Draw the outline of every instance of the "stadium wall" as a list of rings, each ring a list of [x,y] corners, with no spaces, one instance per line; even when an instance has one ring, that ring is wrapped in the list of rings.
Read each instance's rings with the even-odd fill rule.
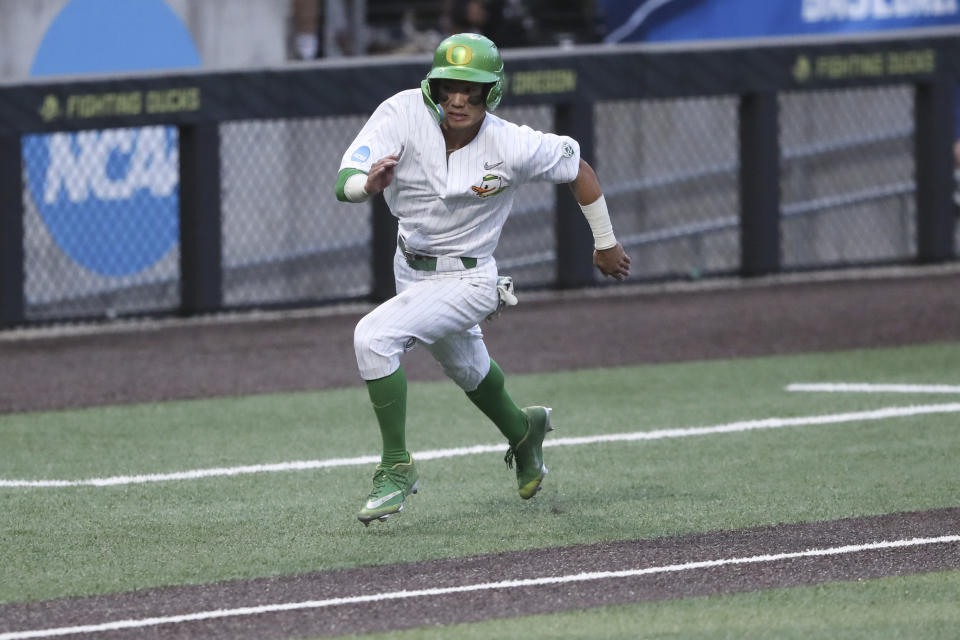
[[[418,85],[428,63],[419,56],[356,59],[252,70],[161,72],[30,80],[0,85],[0,326],[135,315],[193,314],[232,309],[319,305],[391,295],[390,259],[396,228],[380,197],[367,206],[336,203],[331,193],[340,156],[366,116],[391,93]],[[787,270],[956,260],[951,148],[960,41],[952,28],[840,37],[675,44],[640,44],[506,52],[507,88],[502,113],[507,119],[574,135],[602,178],[618,233],[634,258],[638,279],[667,279],[738,274],[747,277]],[[590,262],[590,234],[565,187],[536,186],[520,194],[496,258],[525,287],[571,288],[602,285]]]

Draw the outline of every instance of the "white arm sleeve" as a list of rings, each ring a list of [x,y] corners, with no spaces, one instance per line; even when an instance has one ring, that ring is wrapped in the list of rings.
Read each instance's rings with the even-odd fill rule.
[[[344,194],[350,202],[358,203],[363,202],[369,199],[370,195],[365,189],[365,185],[367,180],[367,174],[363,173],[355,173],[347,179],[343,186],[343,190]]]
[[[602,194],[597,200],[589,204],[580,206],[587,221],[592,231],[594,238],[595,250],[601,250],[611,248],[617,245],[617,241],[613,232],[612,226],[604,196]]]

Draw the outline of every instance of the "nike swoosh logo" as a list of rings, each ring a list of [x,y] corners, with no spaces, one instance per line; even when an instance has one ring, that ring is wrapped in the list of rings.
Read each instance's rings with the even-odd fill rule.
[[[501,161],[496,163],[492,163],[484,162],[484,169],[487,170],[493,169],[503,164],[503,161]]]
[[[368,500],[365,508],[370,509],[376,508],[380,506],[394,497],[402,493],[400,490],[397,490],[380,498],[376,500]]]

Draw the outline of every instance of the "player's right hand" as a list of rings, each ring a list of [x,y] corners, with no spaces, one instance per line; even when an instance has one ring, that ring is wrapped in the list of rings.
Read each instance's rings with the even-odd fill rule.
[[[394,177],[394,171],[399,159],[399,155],[388,155],[374,162],[369,172],[366,184],[364,188],[371,195],[382,191],[391,184]]]

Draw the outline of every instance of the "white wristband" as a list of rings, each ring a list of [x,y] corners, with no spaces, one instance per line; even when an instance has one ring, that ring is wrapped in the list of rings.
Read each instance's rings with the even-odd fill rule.
[[[344,184],[343,189],[344,194],[349,201],[357,203],[367,201],[371,195],[365,190],[365,186],[367,179],[367,174],[361,173],[355,173],[348,178]]]
[[[613,230],[604,196],[602,194],[597,200],[589,204],[580,206],[587,221],[592,231],[594,238],[595,250],[601,250],[606,249],[616,246],[617,242]]]

